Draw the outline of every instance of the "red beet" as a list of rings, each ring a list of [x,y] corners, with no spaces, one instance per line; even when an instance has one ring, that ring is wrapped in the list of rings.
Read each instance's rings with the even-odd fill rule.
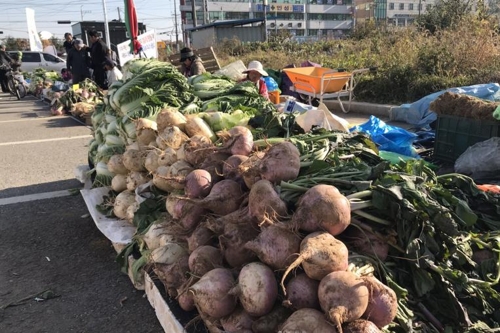
[[[318,295],[321,308],[325,312],[327,317],[335,326],[339,333],[343,333],[341,324],[360,319],[368,306],[369,296],[369,291],[364,281],[353,273],[346,271],[337,271],[329,274],[321,280],[318,290]]]
[[[220,268],[216,268],[203,276],[199,281],[189,288],[189,290],[194,296],[195,303],[203,313],[215,319],[219,319],[229,315],[233,312],[236,306],[236,298],[229,294],[235,283],[232,273],[228,269]]]
[[[205,245],[199,247],[190,254],[189,259],[189,268],[192,274],[196,276],[200,277],[207,273],[215,268],[222,267],[222,255],[220,250],[211,246]]]
[[[230,294],[237,296],[242,306],[249,315],[257,317],[270,313],[273,308],[275,302],[278,294],[277,282],[273,272],[269,267],[259,262],[256,262],[245,265],[241,270],[238,277],[238,285],[231,290]]]
[[[374,277],[367,276],[362,278],[365,282],[370,294],[369,301],[367,308],[363,315],[364,318],[374,323],[377,327],[381,328],[392,322],[396,316],[397,312],[397,297],[394,291],[390,288],[386,286]]]
[[[264,229],[254,240],[253,240],[245,244],[245,248],[255,252],[261,261],[274,269],[279,270],[286,269],[295,259],[300,248],[301,239],[298,235],[281,225],[274,224]],[[257,183],[252,189],[257,186]]]
[[[337,190],[334,186],[321,184],[313,187],[306,192],[299,200],[297,204],[297,209],[294,214],[292,220],[292,224],[297,228],[310,232],[324,230],[335,236],[343,232],[350,223],[351,218],[350,201]]]
[[[302,308],[320,309],[318,294],[319,281],[311,279],[306,274],[302,273],[296,276],[289,281],[286,285],[287,294],[287,298],[282,304],[295,310],[304,309]]]

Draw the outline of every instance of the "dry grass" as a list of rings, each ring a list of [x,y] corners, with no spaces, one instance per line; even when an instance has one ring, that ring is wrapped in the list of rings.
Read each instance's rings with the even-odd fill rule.
[[[252,60],[260,60],[266,68],[280,69],[291,64],[298,66],[306,59],[330,68],[344,68],[349,70],[368,67],[378,67],[378,74],[366,78],[359,86],[357,94],[361,99],[382,102],[406,102],[415,100],[435,91],[450,87],[496,81],[500,78],[500,39],[495,29],[495,25],[489,21],[469,18],[465,22],[454,28],[445,30],[432,34],[414,29],[392,29],[370,26],[360,27],[351,39],[339,41],[324,41],[313,43],[299,44],[291,42],[243,43],[236,40],[222,41],[215,49],[223,66],[237,60],[242,60],[245,64]]]

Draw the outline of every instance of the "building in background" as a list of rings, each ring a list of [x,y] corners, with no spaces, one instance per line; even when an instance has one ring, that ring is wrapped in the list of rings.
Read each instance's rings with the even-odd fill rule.
[[[424,13],[428,10],[435,4],[435,0],[396,0],[398,1],[390,0],[383,0],[386,1],[387,7],[386,14],[387,12],[387,22],[392,25],[397,26],[406,26],[411,25],[418,16]]]
[[[280,29],[288,29],[293,36],[341,37],[351,29],[353,24],[352,5],[353,0],[269,0],[266,10],[268,19],[266,26],[268,32]],[[196,15],[193,15],[193,0],[180,0],[180,7],[183,30],[191,28],[196,25],[201,25],[223,20],[235,20],[256,19],[264,17],[264,6],[262,0],[229,0],[223,1],[195,0]]]
[[[265,41],[265,33],[263,24],[253,25],[255,23],[262,23],[263,19],[247,19],[243,20],[227,20],[201,25],[200,25],[185,30],[190,34],[190,46],[196,49],[213,46],[218,41],[235,38],[242,42],[260,42]]]
[[[369,20],[382,21],[394,26],[406,26],[411,24],[419,14],[424,13],[436,0],[267,0],[267,22],[266,27],[268,32],[280,29],[288,29],[292,35],[299,37],[332,38],[340,38],[345,35],[359,23]],[[180,0],[180,11],[182,26],[184,33],[193,27],[225,20],[240,20],[264,18],[264,0]],[[185,40],[189,37],[185,35]]]

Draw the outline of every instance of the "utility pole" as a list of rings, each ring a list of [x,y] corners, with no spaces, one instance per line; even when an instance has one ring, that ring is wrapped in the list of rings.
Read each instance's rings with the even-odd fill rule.
[[[195,27],[197,26],[197,22],[196,5],[196,0],[191,0],[192,2],[192,13],[193,27]],[[175,1],[174,2],[175,4]]]
[[[120,8],[121,7],[117,7],[118,15],[118,21],[121,22],[122,22]]]
[[[81,15],[81,20],[83,23],[84,14],[92,13],[93,12],[88,10],[84,11],[83,10],[83,6],[85,5],[81,5],[80,9]]]
[[[208,6],[207,0],[203,0],[203,21],[205,25],[208,23],[208,10],[207,6]]]
[[[263,0],[263,7],[264,19],[265,37],[265,41],[269,40],[268,39],[267,32],[267,0]]]
[[[277,19],[278,15],[277,17],[277,6],[275,6],[275,14],[274,12],[275,16],[275,36],[278,36],[278,32]]]
[[[104,15],[104,26],[105,30],[106,44],[109,49],[111,49],[110,36],[109,31],[109,27],[107,17],[106,1],[104,0],[102,0]]]
[[[178,30],[177,13],[177,0],[174,0],[174,22],[175,26],[176,42],[176,47],[178,51],[179,45]],[[194,4],[194,0],[192,0],[193,2]]]

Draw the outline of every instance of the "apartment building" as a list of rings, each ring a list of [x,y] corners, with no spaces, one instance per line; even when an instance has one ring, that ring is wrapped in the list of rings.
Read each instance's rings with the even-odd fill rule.
[[[339,38],[349,32],[356,24],[365,20],[383,20],[395,25],[409,25],[418,14],[418,7],[420,3],[422,13],[428,3],[423,0],[220,0],[216,1],[208,0],[180,0],[181,19],[183,30],[221,20],[226,20],[263,18],[266,11],[267,20],[266,27],[268,32],[280,29],[287,29],[295,36],[305,36]],[[193,10],[193,1],[195,1]]]
[[[387,22],[395,26],[407,26],[413,23],[416,18],[430,9],[435,2],[434,0],[385,0],[386,4]]]

